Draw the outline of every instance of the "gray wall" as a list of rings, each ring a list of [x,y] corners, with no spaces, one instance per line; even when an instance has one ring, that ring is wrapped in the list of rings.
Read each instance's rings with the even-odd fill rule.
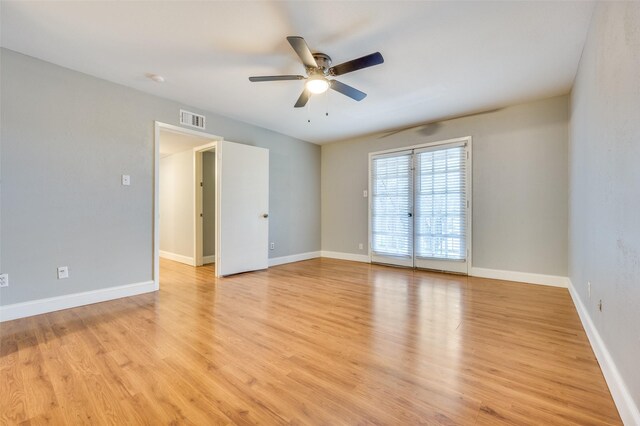
[[[159,192],[160,224],[160,250],[194,259],[194,207],[195,203],[194,196],[194,159],[193,150],[188,150],[161,158],[159,174],[160,179]]]
[[[202,161],[203,183],[203,256],[211,256],[215,255],[215,153],[211,151],[203,152]]]
[[[563,276],[567,276],[567,165],[568,99],[562,96],[507,108],[500,110],[423,126],[393,134],[383,133],[322,146],[322,250],[361,254],[367,254],[368,238],[368,204],[361,192],[368,187],[368,153],[383,150],[466,136],[473,136],[473,266],[486,268]],[[358,250],[358,243],[364,243],[365,250]]]
[[[1,106],[0,122],[2,187],[0,199],[2,272],[10,274],[11,286],[0,290],[0,303],[4,305],[37,299],[152,280],[153,152],[154,120],[177,125],[180,107],[206,114],[207,132],[232,140],[270,149],[270,238],[277,246],[269,255],[275,257],[320,250],[320,147],[274,132],[140,92],[7,50],[2,48],[0,76]],[[59,264],[69,266],[70,278],[56,281],[56,268]],[[128,187],[120,186],[120,174],[131,174],[132,184]]]
[[[570,276],[572,283],[612,356],[637,406],[640,406],[640,166],[640,2],[612,2],[597,4],[571,97],[570,139],[569,152],[570,176],[570,227],[569,240]],[[591,299],[587,291],[587,280],[592,282]],[[603,299],[603,312],[597,309],[599,299]]]

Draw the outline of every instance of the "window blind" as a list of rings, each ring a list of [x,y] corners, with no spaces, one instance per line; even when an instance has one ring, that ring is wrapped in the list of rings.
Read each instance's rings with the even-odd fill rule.
[[[464,145],[443,149],[434,149],[421,151],[416,154],[415,213],[415,257],[458,260],[466,260],[466,154]]]
[[[411,152],[392,156],[373,157],[371,170],[372,186],[371,202],[372,206],[371,212],[372,251],[377,254],[395,256],[412,257],[412,226],[413,220],[410,216],[412,199],[412,159]]]

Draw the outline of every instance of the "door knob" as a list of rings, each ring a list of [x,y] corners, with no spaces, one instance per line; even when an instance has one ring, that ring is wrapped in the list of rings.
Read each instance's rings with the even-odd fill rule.
[[[261,215],[264,217],[262,218],[268,218],[269,215],[265,213],[266,214]]]

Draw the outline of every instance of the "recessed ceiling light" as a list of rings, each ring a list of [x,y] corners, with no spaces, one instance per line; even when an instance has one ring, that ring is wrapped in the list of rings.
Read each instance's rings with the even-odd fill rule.
[[[163,83],[165,80],[163,76],[151,73],[148,73],[144,75],[146,76],[146,77],[158,83]]]

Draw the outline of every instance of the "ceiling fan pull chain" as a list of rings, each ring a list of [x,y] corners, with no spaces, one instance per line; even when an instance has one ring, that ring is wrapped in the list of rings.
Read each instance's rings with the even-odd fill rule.
[[[307,102],[306,106],[307,111],[308,123],[310,123],[311,122],[310,117],[310,102]]]
[[[329,91],[328,91],[324,93],[326,93],[326,112],[325,114],[328,118],[329,112],[328,113],[329,108]]]

